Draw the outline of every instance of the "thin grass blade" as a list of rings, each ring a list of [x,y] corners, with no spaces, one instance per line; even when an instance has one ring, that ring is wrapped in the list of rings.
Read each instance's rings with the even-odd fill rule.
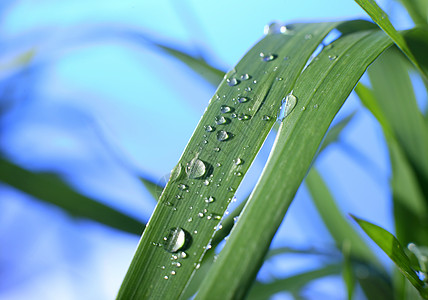
[[[60,179],[51,174],[35,173],[24,169],[0,157],[0,181],[11,186],[44,202],[55,205],[75,217],[89,219],[119,230],[134,234],[139,235],[144,231],[145,224],[110,207],[80,194],[71,188]]]

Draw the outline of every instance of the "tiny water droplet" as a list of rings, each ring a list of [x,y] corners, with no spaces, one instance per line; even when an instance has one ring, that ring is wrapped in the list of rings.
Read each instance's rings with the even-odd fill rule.
[[[282,81],[284,79],[281,77],[276,77],[277,82],[278,81]]]
[[[239,84],[239,80],[235,78],[229,78],[226,80],[229,86],[235,86]]]
[[[304,105],[301,109],[301,111],[305,111],[306,109],[306,107]]]
[[[163,278],[166,280],[168,280],[169,277],[165,275]]]
[[[239,103],[244,103],[249,101],[249,98],[247,97],[242,97],[238,98],[238,100]]]
[[[206,166],[204,162],[199,159],[195,157],[194,159],[193,159],[187,164],[186,171],[187,174],[190,179],[195,179],[200,178],[204,176],[206,172]]]
[[[240,172],[234,172],[234,175],[238,177],[241,177],[242,175],[242,173]]]
[[[171,273],[171,275],[176,275],[176,271],[173,270],[169,273]]]
[[[252,88],[250,87],[246,87],[244,90],[248,92],[251,92],[252,90]]]
[[[242,165],[243,164],[243,160],[242,159],[238,157],[239,158],[234,159],[233,161],[235,165]]]
[[[211,132],[215,131],[215,128],[214,127],[210,125],[206,125],[205,127],[204,125],[205,131],[210,132]]]
[[[189,223],[193,221],[193,218],[191,217],[187,220]]]
[[[291,92],[282,100],[282,104],[280,109],[280,113],[278,117],[278,119],[282,122],[284,118],[288,116],[293,110],[297,103],[297,97],[292,94],[292,92]]]
[[[206,187],[207,186],[210,184],[210,181],[206,179],[203,183]]]
[[[204,213],[200,212],[198,213],[198,217],[203,218],[204,217]]]
[[[268,62],[272,61],[277,58],[277,55],[276,54],[268,53],[264,53],[262,52],[259,54],[261,59],[262,59],[262,61]]]
[[[164,239],[166,242],[164,245],[164,249],[169,252],[173,253],[177,252],[185,246],[188,241],[189,237],[183,229],[179,227],[174,227],[176,228],[171,228],[168,234]]]
[[[195,269],[198,270],[200,267],[200,263],[199,263],[195,265]]]
[[[317,105],[316,103],[313,107],[316,109],[319,107],[318,103]]]
[[[180,252],[180,257],[183,258],[187,258],[187,256],[186,252]]]
[[[329,55],[328,57],[330,61],[332,61],[336,59],[338,57],[335,55]]]
[[[215,198],[211,196],[207,197],[203,200],[207,203],[211,203],[215,201]]]
[[[179,184],[178,187],[180,190],[187,190],[188,188],[188,186],[184,184]]]
[[[217,147],[216,146],[213,150],[216,152],[220,152],[221,150],[221,148]]]
[[[221,167],[221,163],[217,163],[216,165],[217,167]]]
[[[225,141],[229,139],[230,137],[229,133],[223,130],[222,130],[217,133],[217,140],[220,141]]]
[[[231,107],[224,105],[220,107],[221,114],[222,113],[228,113],[232,111],[233,109]]]
[[[262,118],[263,121],[268,121],[272,118],[270,116],[266,115],[265,114]]]
[[[225,117],[221,116],[216,116],[215,119],[216,124],[218,125],[222,125],[227,123],[227,119]]]
[[[247,73],[243,74],[241,76],[242,81],[243,80],[248,80],[252,77]]]
[[[231,187],[230,188],[229,186],[228,191],[233,192],[235,191],[235,188]]]
[[[242,113],[238,115],[238,120],[244,121],[247,120],[248,120],[252,117],[243,113]]]
[[[253,83],[256,84],[257,82],[257,80],[253,80]]]

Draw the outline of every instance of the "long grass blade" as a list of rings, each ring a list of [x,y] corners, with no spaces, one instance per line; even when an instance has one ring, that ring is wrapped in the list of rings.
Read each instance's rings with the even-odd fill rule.
[[[298,188],[309,168],[312,160],[333,118],[369,64],[393,42],[380,31],[366,31],[361,33],[349,34],[335,41],[330,47],[326,47],[321,53],[304,71],[293,88],[293,94],[299,100],[294,110],[282,123],[271,155],[260,179],[221,253],[214,264],[210,273],[195,299],[213,299],[214,294],[223,299],[238,299],[244,297],[256,275],[273,237],[283,218]]]

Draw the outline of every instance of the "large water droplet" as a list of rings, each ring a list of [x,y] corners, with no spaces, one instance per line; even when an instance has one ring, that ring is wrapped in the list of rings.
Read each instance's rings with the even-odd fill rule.
[[[206,166],[204,162],[199,159],[195,157],[194,159],[193,159],[187,164],[186,171],[187,174],[190,179],[196,179],[201,177],[205,175],[206,171]]]
[[[231,86],[237,86],[235,85],[239,84],[239,80],[235,78],[229,78],[226,80],[228,85]]]
[[[267,62],[272,61],[277,58],[277,55],[275,54],[269,53],[265,53],[261,52],[260,55],[260,57],[262,60]]]
[[[217,140],[220,141],[225,141],[229,139],[230,137],[229,133],[223,130],[222,130],[217,133]]]
[[[164,247],[165,250],[172,253],[178,252],[179,250],[184,248],[190,241],[190,235],[183,230],[182,228],[178,227],[173,227],[175,228],[171,228],[168,234],[164,239],[165,242]]]
[[[292,94],[292,92],[289,94],[283,99],[280,111],[278,118],[281,121],[290,114],[293,110],[297,103],[297,97]]]
[[[222,113],[228,113],[233,111],[233,108],[232,108],[228,106],[224,105],[220,107],[221,114]]]
[[[222,125],[227,123],[228,121],[225,117],[221,116],[217,116],[216,118],[215,116],[215,121],[217,125]]]

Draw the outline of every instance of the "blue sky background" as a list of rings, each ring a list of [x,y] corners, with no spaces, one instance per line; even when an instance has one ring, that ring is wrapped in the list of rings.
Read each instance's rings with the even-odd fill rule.
[[[32,170],[57,172],[79,191],[144,221],[148,220],[155,203],[135,175],[144,174],[161,183],[176,163],[215,89],[177,61],[123,34],[123,30],[135,30],[193,54],[203,53],[210,62],[224,70],[231,68],[250,47],[262,37],[264,25],[276,20],[288,22],[358,18],[368,18],[354,1],[286,1],[177,1],[169,0],[147,1],[71,1],[5,1],[1,4],[0,35],[0,101],[14,104],[0,120],[0,150],[14,161]],[[114,298],[136,248],[138,237],[116,231],[89,221],[73,219],[58,208],[40,202],[5,185],[0,185],[0,299],[79,299],[110,299]],[[339,114],[338,119],[359,108],[358,113],[342,136],[344,143],[332,147],[317,159],[317,164],[344,212],[351,212],[393,231],[388,185],[389,166],[387,150],[379,126],[352,95]],[[315,246],[328,248],[333,243],[316,212],[305,189],[301,189],[271,246],[291,246],[303,248]],[[265,280],[272,276],[297,273],[314,267],[314,260],[281,258],[262,267],[260,278]],[[323,295],[329,299],[344,299],[345,291],[338,290],[337,285],[344,286],[338,277],[319,281],[311,285],[305,295],[313,299]],[[267,158],[274,136],[270,136],[237,195],[238,200],[245,196],[255,182]],[[392,21],[400,29],[412,26],[407,17],[390,3],[379,4],[392,14]],[[345,151],[344,145],[352,146],[371,160],[370,173],[356,156]],[[34,58],[23,72],[18,60],[31,50]],[[425,105],[426,94],[417,93],[421,105]],[[276,298],[286,299],[287,295],[282,294]]]

